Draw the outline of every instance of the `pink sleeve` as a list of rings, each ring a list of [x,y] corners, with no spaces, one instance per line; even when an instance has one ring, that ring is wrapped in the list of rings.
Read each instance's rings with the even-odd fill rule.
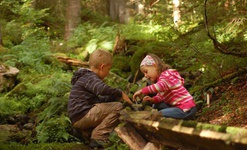
[[[158,94],[157,95],[153,97],[154,101],[154,103],[157,103],[162,101],[162,97]],[[154,92],[150,92],[149,89],[150,88],[148,85],[146,88],[145,86],[142,90],[142,93],[145,94],[150,94]],[[150,86],[151,86],[151,85],[150,84]],[[157,92],[156,91],[156,93],[157,93]]]
[[[157,95],[153,97],[154,101],[154,103],[159,103],[159,102],[163,101],[162,97],[158,94]]]
[[[143,94],[147,94],[156,93],[164,91],[169,90],[169,89],[166,83],[163,79],[159,79],[157,83],[147,86],[143,88],[142,87],[142,92]]]

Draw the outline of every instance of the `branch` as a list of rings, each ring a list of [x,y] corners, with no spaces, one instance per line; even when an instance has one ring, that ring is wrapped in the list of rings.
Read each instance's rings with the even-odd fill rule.
[[[61,62],[65,63],[70,66],[85,67],[89,68],[87,67],[89,66],[88,62],[83,62],[79,60],[70,58],[69,57],[57,56],[56,58]]]
[[[247,52],[234,52],[229,50],[228,48],[218,41],[217,40],[216,38],[211,35],[208,27],[207,10],[206,12],[207,5],[206,7],[207,0],[204,0],[204,11],[205,25],[207,32],[208,37],[213,41],[214,47],[217,50],[221,53],[224,54],[231,55],[239,57],[247,57]],[[240,49],[236,49],[236,51],[241,51]]]
[[[210,83],[205,84],[202,86],[198,86],[194,88],[192,88],[194,89],[190,91],[192,94],[197,91],[203,90],[203,89],[211,87],[214,87],[225,81],[228,81],[242,74],[243,74],[247,73],[247,68],[242,68],[242,69],[238,71],[231,74],[225,76],[221,78]]]

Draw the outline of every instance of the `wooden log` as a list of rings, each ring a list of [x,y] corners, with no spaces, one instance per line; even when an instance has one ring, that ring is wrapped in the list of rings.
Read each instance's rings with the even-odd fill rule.
[[[159,147],[159,148],[154,145],[153,143],[149,142],[148,142],[143,149],[144,150],[162,150],[162,147]]]
[[[149,114],[148,111],[138,111],[136,112],[125,112],[129,114],[121,115],[120,120],[130,123],[135,129],[144,139],[148,139],[149,142],[156,144],[160,144],[164,146],[169,146],[179,148],[193,150],[210,150],[214,149],[225,150],[247,150],[247,129],[242,128],[222,126],[203,123],[198,122],[194,121],[189,121],[179,120],[168,118],[163,117],[159,119],[153,120],[146,118]]]
[[[128,145],[130,149],[135,150],[143,150],[143,149],[146,145],[148,142],[141,136],[140,135],[130,124],[124,124],[124,125],[116,127],[115,130],[115,131],[122,140]]]
[[[70,66],[86,67],[88,68],[89,66],[88,62],[83,62],[79,60],[70,58],[69,57],[57,56],[57,59],[62,62],[65,63]]]

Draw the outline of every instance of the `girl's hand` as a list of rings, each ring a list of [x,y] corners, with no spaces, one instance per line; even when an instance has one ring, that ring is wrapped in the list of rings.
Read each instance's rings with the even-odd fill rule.
[[[135,92],[133,96],[133,100],[136,101],[138,96],[140,98],[141,94],[142,96],[142,92],[143,91],[139,90]]]
[[[129,104],[133,104],[133,103],[128,96],[128,95],[123,92],[122,93],[122,99],[129,103]]]
[[[148,101],[152,103],[154,102],[154,99],[153,98],[149,96],[145,96],[143,99],[143,103],[144,102]]]

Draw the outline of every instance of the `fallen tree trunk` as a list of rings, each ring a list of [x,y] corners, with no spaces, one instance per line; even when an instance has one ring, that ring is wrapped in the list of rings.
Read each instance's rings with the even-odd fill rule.
[[[222,126],[218,125],[205,124],[194,121],[187,121],[179,120],[168,118],[161,117],[157,118],[156,116],[155,121],[151,118],[150,111],[138,111],[136,112],[130,111],[121,116],[120,120],[125,122],[131,124],[135,129],[147,142],[151,142],[156,145],[169,146],[185,150],[210,150],[214,149],[225,150],[243,150],[247,148],[247,130],[242,128]],[[127,129],[125,132],[129,132]]]
[[[57,56],[56,58],[60,61],[64,63],[65,63],[70,66],[85,67],[89,67],[89,66],[88,62],[83,62],[79,60],[70,58],[69,57]]]
[[[191,94],[195,93],[194,92],[203,90],[203,89],[216,86],[225,81],[228,81],[242,74],[243,74],[247,73],[247,72],[246,68],[240,70],[237,72],[235,72],[231,74],[225,76],[217,80],[207,84],[202,85],[204,86],[199,86],[192,88],[194,89],[190,91]]]
[[[128,145],[130,149],[135,150],[159,150],[162,148],[159,148],[152,143],[145,140],[136,130],[136,129],[129,124],[128,123],[123,125],[122,125],[116,128],[115,127],[115,131],[122,140]]]
[[[147,141],[140,136],[140,134],[129,124],[125,124],[125,125],[117,127],[116,129],[115,127],[115,131],[118,135],[131,149],[136,150],[142,150],[145,146],[147,143]]]

